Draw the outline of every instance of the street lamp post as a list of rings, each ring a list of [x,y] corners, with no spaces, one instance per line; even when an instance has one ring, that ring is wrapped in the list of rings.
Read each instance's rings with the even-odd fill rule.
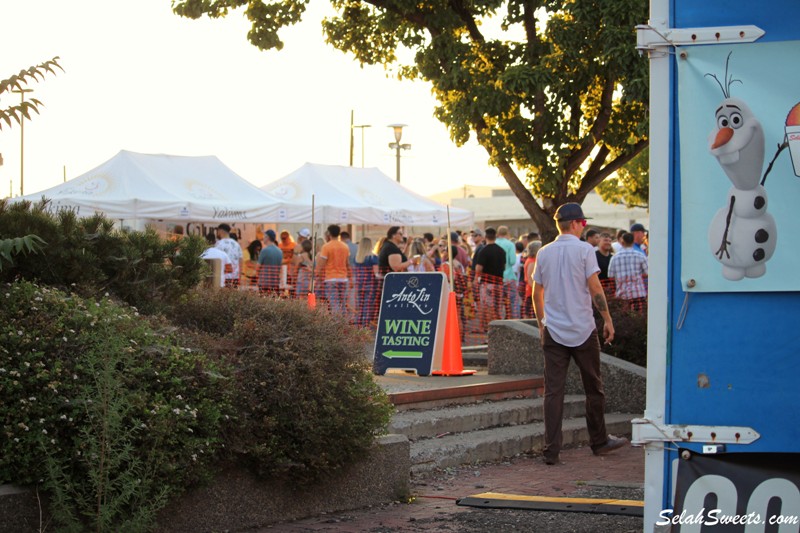
[[[358,125],[354,125],[354,112],[355,111],[351,110],[350,141],[350,157],[349,162],[351,167],[353,166],[354,154],[354,128],[361,128],[361,167],[364,168],[364,129],[372,126],[367,124]]]
[[[20,119],[20,130],[21,134],[20,153],[20,195],[24,197],[24,120],[25,118],[23,113]],[[25,88],[18,89],[14,89],[10,92],[21,94],[21,106],[24,107],[25,97],[25,93],[33,92],[33,89]]]
[[[405,124],[391,124],[387,126],[393,129],[396,142],[388,144],[389,148],[396,150],[396,179],[399,184],[400,181],[400,166],[401,150],[409,150],[412,146],[409,144],[401,144],[402,132],[403,128],[408,126]]]
[[[361,131],[361,166],[363,169],[365,165],[364,160],[364,128],[368,128],[372,126],[368,124],[363,124],[361,125],[353,125],[351,129],[359,128]],[[352,154],[351,156],[350,166],[353,166]]]

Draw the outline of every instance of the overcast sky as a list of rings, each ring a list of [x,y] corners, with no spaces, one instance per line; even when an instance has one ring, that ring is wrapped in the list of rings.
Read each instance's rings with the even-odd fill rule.
[[[261,52],[246,41],[247,23],[238,11],[224,20],[187,20],[172,14],[169,0],[0,0],[4,29],[0,34],[0,79],[58,55],[65,71],[32,85],[33,95],[45,104],[40,115],[25,123],[24,193],[31,194],[62,182],[65,168],[67,179],[81,175],[122,150],[180,155],[216,155],[237,173],[259,186],[278,179],[308,162],[349,165],[350,112],[355,111],[355,124],[372,124],[364,132],[364,163],[395,177],[395,154],[387,146],[394,138],[388,123],[407,123],[402,142],[413,145],[401,161],[401,182],[416,192],[427,195],[463,185],[504,185],[497,171],[486,164],[487,154],[475,143],[459,149],[450,141],[446,128],[432,116],[435,103],[427,84],[388,80],[382,67],[362,68],[351,58],[325,44],[319,22],[330,4],[318,1],[306,21],[281,33],[286,45],[283,51]],[[19,193],[20,161],[20,127],[0,130],[0,150],[6,163],[0,169],[0,196]],[[354,165],[361,166],[361,130],[356,129]],[[18,95],[4,95],[0,103],[4,107],[19,99]]]

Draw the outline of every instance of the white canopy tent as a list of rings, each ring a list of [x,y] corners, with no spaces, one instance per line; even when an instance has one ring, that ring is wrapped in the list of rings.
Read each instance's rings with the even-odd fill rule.
[[[51,201],[50,208],[56,210],[71,210],[81,217],[102,213],[110,218],[136,221],[146,219],[211,223],[231,222],[278,223],[301,218],[310,220],[311,212],[309,207],[273,197],[245,180],[225,165],[215,156],[184,156],[144,154],[122,150],[112,158],[95,168],[62,184],[40,192],[12,199],[13,201],[28,200],[36,203],[44,197]]]
[[[445,206],[422,196],[404,187],[376,168],[362,168],[306,163],[302,167],[282,178],[263,186],[262,190],[281,200],[305,205],[310,211],[313,193],[315,202],[314,216],[317,223],[394,225],[413,226],[447,226],[447,210]],[[450,225],[455,226],[471,226],[473,222],[473,213],[467,209],[450,208]],[[291,222],[309,222],[307,218]]]

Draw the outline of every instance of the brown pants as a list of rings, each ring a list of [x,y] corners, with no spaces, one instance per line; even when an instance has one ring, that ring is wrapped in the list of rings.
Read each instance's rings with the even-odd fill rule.
[[[574,359],[579,370],[585,394],[586,422],[590,437],[590,446],[594,449],[605,444],[608,437],[604,418],[605,402],[602,379],[600,373],[600,345],[596,329],[584,343],[576,347],[567,347],[556,342],[545,327],[543,347],[545,363],[544,372],[545,386],[544,405],[545,443],[543,452],[546,457],[554,459],[558,457],[562,443],[562,428],[565,387],[570,358]]]

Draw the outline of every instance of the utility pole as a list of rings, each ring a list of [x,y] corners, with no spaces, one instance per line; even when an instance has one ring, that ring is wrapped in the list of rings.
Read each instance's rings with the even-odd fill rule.
[[[24,127],[25,117],[23,113],[20,119],[20,129],[21,133],[20,152],[20,195],[24,197]],[[33,92],[33,89],[25,88],[18,89],[14,89],[10,92],[21,94],[21,107],[24,112],[25,93]]]

